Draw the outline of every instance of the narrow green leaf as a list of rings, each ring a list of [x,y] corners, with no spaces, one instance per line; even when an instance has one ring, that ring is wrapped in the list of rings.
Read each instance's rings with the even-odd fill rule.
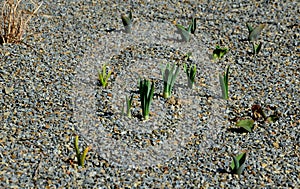
[[[248,132],[252,132],[252,131],[254,124],[254,120],[250,119],[244,119],[246,120],[242,120],[238,121],[236,125],[239,127],[241,127],[248,131]]]
[[[258,54],[260,51],[262,46],[262,42],[260,42],[259,45],[256,46],[255,54]]]
[[[84,167],[84,164],[86,156],[89,150],[89,147],[86,147],[82,154],[80,158],[80,166]]]
[[[237,156],[231,158],[233,159],[230,166],[231,170],[234,174],[238,174],[240,176],[243,171],[245,167],[246,155],[246,153],[242,153]]]
[[[190,32],[184,27],[182,25],[176,24],[177,30],[178,28],[179,33],[181,36],[183,41],[188,42],[190,39]]]
[[[260,24],[260,25],[254,28],[251,32],[248,38],[250,41],[254,41],[257,40],[257,39],[261,32],[264,28],[266,25],[267,24]]]
[[[224,82],[224,76],[221,74],[219,74],[219,80],[221,88],[223,100],[224,98],[226,100],[227,99],[226,90],[226,86]]]
[[[191,30],[190,30],[192,34],[195,34],[196,28],[196,18],[192,18],[192,25]]]
[[[79,137],[77,134],[74,139],[74,146],[77,158],[78,161],[80,161],[80,154],[79,147],[78,143]]]
[[[236,172],[239,167],[239,162],[237,158],[238,157],[232,157],[233,160],[231,164],[231,168],[233,172]]]
[[[253,30],[253,27],[248,23],[246,24],[248,29],[249,35],[250,35]]]

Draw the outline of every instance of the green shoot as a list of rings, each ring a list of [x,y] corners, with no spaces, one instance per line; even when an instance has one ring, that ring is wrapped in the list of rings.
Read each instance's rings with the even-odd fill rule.
[[[262,46],[262,42],[261,42],[257,45],[256,46],[254,42],[252,42],[252,50],[254,55],[257,55],[260,51]]]
[[[78,165],[84,167],[84,164],[86,156],[89,150],[89,147],[86,147],[82,153],[80,152],[78,142],[79,137],[80,136],[76,135],[74,141],[74,146],[75,150],[78,163]]]
[[[150,81],[145,79],[144,80],[140,80],[139,85],[139,90],[141,103],[142,109],[143,118],[146,120],[150,119],[149,118],[150,106],[153,98],[154,92],[154,85],[153,81],[150,87]]]
[[[248,40],[252,42],[252,51],[254,55],[257,55],[261,49],[262,45],[262,43],[260,43],[257,45],[255,45],[254,41],[257,40],[262,30],[265,28],[266,24],[261,24],[254,28],[248,23],[247,22],[248,34],[249,32],[248,36]]]
[[[163,80],[164,84],[163,95],[164,98],[169,98],[171,95],[172,90],[175,82],[175,80],[179,72],[179,66],[177,66],[174,64],[170,69],[170,65],[168,64],[167,64],[165,69],[163,70],[162,71]]]
[[[184,70],[187,76],[188,82],[188,86],[191,90],[192,89],[195,81],[196,71],[196,65],[191,66],[188,70],[186,63],[185,65],[184,63]]]
[[[247,23],[248,33],[249,33],[248,38],[249,41],[253,41],[257,40],[262,30],[265,28],[266,24],[261,24],[254,28]]]
[[[255,120],[249,119],[244,119],[246,120],[242,120],[238,121],[236,125],[239,127],[241,127],[249,132],[252,132],[253,131],[254,121]]]
[[[229,97],[228,93],[229,91],[228,84],[229,78],[228,80],[229,76],[229,70],[230,66],[228,66],[226,71],[227,72],[222,75],[221,73],[219,76],[220,86],[221,84],[222,95],[223,99],[227,100]]]
[[[245,168],[246,154],[246,152],[245,152],[243,153],[242,153],[237,156],[232,157],[232,161],[230,166],[231,170],[232,173],[234,174],[238,174],[239,178],[241,174]]]
[[[122,14],[121,17],[123,25],[125,29],[125,33],[131,33],[132,19],[133,21],[132,17],[132,13],[130,10],[128,17],[126,15]]]
[[[228,49],[226,48],[221,48],[219,47],[221,46],[217,45],[215,50],[213,52],[213,59],[218,59],[216,58],[220,59],[224,57],[224,56],[228,51]]]
[[[127,95],[126,98],[126,114],[130,119],[131,117],[131,109],[132,105],[133,95],[131,95],[129,99]],[[124,111],[124,108],[123,109]]]
[[[184,58],[186,61],[189,60],[192,55],[192,52],[189,52],[185,54],[184,57]]]
[[[195,34],[196,26],[196,18],[192,18],[192,20],[188,27],[189,28],[186,28],[183,26],[179,24],[176,24],[177,30],[178,28],[179,33],[181,36],[183,41],[188,42],[189,42],[190,38],[190,34]]]
[[[107,73],[106,67],[105,63],[102,67],[102,68],[101,72],[99,69],[98,72],[98,78],[101,86],[106,87],[108,83],[108,79],[110,78],[112,71],[112,70]]]

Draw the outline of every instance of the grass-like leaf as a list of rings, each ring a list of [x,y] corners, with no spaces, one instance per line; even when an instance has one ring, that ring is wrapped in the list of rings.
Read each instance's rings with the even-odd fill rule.
[[[226,48],[221,48],[218,44],[213,52],[213,59],[215,59],[219,58],[220,59],[224,57],[224,56],[228,51],[228,49]]]
[[[108,79],[110,78],[112,71],[113,70],[108,71],[108,74],[107,72],[107,68],[105,63],[104,65],[103,65],[101,70],[98,70],[98,78],[101,86],[106,87],[108,84]]]
[[[230,66],[228,66],[226,71],[223,75],[221,74],[219,75],[219,79],[222,92],[222,95],[223,99],[227,100],[229,97],[228,92],[229,94],[229,89],[228,85],[229,79],[229,72]]]
[[[260,51],[262,46],[262,42],[261,42],[257,45],[256,46],[254,42],[252,42],[252,50],[254,55],[257,55]]]
[[[130,11],[128,16],[127,16],[124,14],[121,15],[122,22],[125,29],[125,33],[131,33],[131,28],[133,19],[132,18],[132,11]]]
[[[133,98],[133,93],[130,97],[129,99],[127,95],[126,98],[126,114],[130,119],[131,117],[131,110]]]
[[[167,64],[165,69],[163,71],[162,69],[162,74],[164,86],[163,91],[163,97],[165,98],[169,98],[171,95],[172,90],[177,76],[180,68],[174,64],[173,65],[170,69],[170,64]]]
[[[248,33],[249,31],[248,39],[249,41],[253,41],[257,40],[262,30],[265,28],[266,24],[260,24],[256,27],[254,28],[250,26],[251,25],[247,23]]]
[[[149,119],[150,107],[153,97],[154,93],[154,85],[153,81],[151,85],[150,86],[150,81],[145,79],[144,80],[140,80],[139,84],[139,88],[140,98],[142,109],[143,118],[146,120],[148,120]]]
[[[232,161],[230,167],[233,174],[238,174],[239,178],[241,174],[245,168],[246,155],[246,151],[245,153],[242,153],[237,156],[232,157]]]
[[[184,64],[184,70],[187,76],[188,82],[188,86],[191,90],[192,89],[195,81],[196,71],[196,65],[194,65],[189,68],[188,68],[186,64]]]
[[[239,127],[241,127],[249,132],[252,132],[254,124],[254,120],[250,119],[244,119],[246,120],[242,120],[238,121],[236,125]]]
[[[192,20],[188,27],[189,28],[186,28],[183,26],[179,24],[176,24],[177,30],[178,28],[179,33],[181,36],[183,41],[188,42],[189,42],[190,38],[190,34],[195,34],[196,28],[196,18],[192,18]]]
[[[77,134],[74,139],[74,146],[75,150],[78,163],[78,165],[84,167],[84,164],[86,156],[89,150],[89,147],[86,147],[82,153],[80,152],[78,143],[79,137]]]

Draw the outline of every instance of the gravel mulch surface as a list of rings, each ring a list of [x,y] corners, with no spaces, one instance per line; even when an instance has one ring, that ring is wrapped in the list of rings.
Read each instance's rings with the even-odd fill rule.
[[[110,1],[46,1],[29,25],[29,35],[23,44],[5,44],[0,47],[0,188],[298,188],[300,183],[299,144],[300,115],[299,48],[300,22],[298,18],[300,11],[300,2],[262,1],[253,2],[247,1],[200,1],[166,1],[162,2],[142,1],[114,3]],[[150,119],[146,121],[142,120],[138,90],[138,78],[146,78],[155,82],[155,95],[150,111]],[[161,94],[163,88],[161,70],[167,63],[176,64],[181,68],[170,99],[164,99]],[[256,104],[261,105],[267,116],[276,115],[278,120],[271,122],[263,121],[259,117],[252,132],[248,133],[236,127],[237,120],[253,118],[251,107]],[[261,52],[257,55],[252,54],[251,43],[247,40],[248,34],[246,23],[256,26],[261,23],[267,24],[257,41],[263,43]],[[183,42],[174,25],[175,22],[186,26],[193,15],[197,20],[196,32],[188,43]],[[240,178],[230,173],[231,157],[242,152],[247,152],[246,167]],[[82,148],[87,146],[91,148],[87,155],[85,168],[78,166],[73,143],[75,134],[79,135],[79,144]],[[230,64],[229,87],[229,100],[222,100],[218,75],[223,72]],[[183,70],[183,63],[197,66],[196,82],[194,89],[188,89],[186,76]],[[100,87],[97,78],[97,72],[104,64],[113,71],[107,88]],[[134,26],[131,34],[124,33],[120,15],[133,9]],[[133,94],[132,118],[121,115],[125,97]],[[212,60],[211,55],[216,45],[229,48],[229,52],[221,60]],[[192,55],[188,60],[185,55],[192,51]]]

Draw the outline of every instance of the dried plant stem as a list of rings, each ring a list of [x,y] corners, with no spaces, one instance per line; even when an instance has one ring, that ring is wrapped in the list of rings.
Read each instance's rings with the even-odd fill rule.
[[[20,4],[22,0],[5,0],[2,9],[2,15],[1,13],[2,18],[0,18],[1,24],[0,29],[1,29],[0,33],[2,41],[0,42],[5,43],[19,43],[23,41],[23,36],[27,28],[28,24],[32,17],[32,16],[36,14],[39,9],[42,5],[42,3],[26,18],[25,14],[25,10],[20,9]]]

